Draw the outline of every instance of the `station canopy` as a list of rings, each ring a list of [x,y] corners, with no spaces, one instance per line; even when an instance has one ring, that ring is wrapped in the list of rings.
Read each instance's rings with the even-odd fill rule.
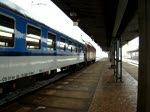
[[[53,2],[70,18],[75,22],[77,22],[79,27],[93,39],[97,44],[101,46],[102,50],[107,51],[108,51],[111,46],[111,41],[112,43],[113,38],[120,37],[122,41],[122,45],[126,43],[131,40],[137,36],[138,36],[138,19],[137,13],[138,1],[136,0],[50,0]]]

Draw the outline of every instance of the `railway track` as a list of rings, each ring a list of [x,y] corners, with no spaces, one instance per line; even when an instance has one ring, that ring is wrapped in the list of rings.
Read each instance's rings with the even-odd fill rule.
[[[0,110],[0,112],[35,112],[33,111],[42,112],[46,111],[49,112],[87,112],[91,102],[100,77],[101,75],[98,73],[97,72],[101,71],[103,68],[104,64],[99,64],[101,65],[97,68],[96,69],[97,64],[96,63],[89,66],[87,66],[72,73],[64,73],[64,76],[61,75],[63,77],[59,78],[60,75],[59,75],[55,76],[59,79],[56,81],[51,81],[54,83],[48,83],[45,87],[41,87],[41,88],[28,93],[22,97],[18,98],[12,102],[11,102],[8,104],[3,106]]]
[[[47,80],[38,81],[33,85],[29,87],[25,88],[19,89],[13,92],[11,92],[5,95],[1,98],[0,99],[0,107],[4,106],[22,97],[26,95],[31,94],[36,91],[39,90],[39,89],[44,87],[53,82],[60,80],[66,76],[72,73],[73,72],[63,72],[65,71],[56,73],[55,77],[51,78]]]
[[[132,64],[125,62],[123,62],[123,67],[132,77],[138,81],[138,66],[136,66]]]

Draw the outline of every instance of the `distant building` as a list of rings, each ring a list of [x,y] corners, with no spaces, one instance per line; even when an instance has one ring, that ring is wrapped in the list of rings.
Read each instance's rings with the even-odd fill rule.
[[[134,60],[138,60],[139,56],[139,49],[134,50],[128,51],[127,52],[127,53],[130,59]]]

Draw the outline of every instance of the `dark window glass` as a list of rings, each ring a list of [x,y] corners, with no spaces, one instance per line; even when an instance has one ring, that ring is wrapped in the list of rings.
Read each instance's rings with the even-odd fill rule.
[[[60,51],[66,51],[66,40],[64,38],[60,38]]]
[[[0,47],[13,47],[14,45],[14,31],[15,21],[11,18],[8,17],[1,14],[0,15]]]
[[[74,46],[74,51],[77,52],[77,43],[75,43]]]
[[[68,51],[72,52],[72,41],[70,39],[68,42]]]
[[[41,45],[41,30],[37,28],[30,25],[28,25],[27,28],[26,41],[26,47],[29,49],[40,49]]]
[[[47,45],[47,49],[52,51],[56,50],[56,35],[52,34],[53,33],[48,33]]]
[[[82,49],[80,44],[78,47],[79,54],[80,53]]]

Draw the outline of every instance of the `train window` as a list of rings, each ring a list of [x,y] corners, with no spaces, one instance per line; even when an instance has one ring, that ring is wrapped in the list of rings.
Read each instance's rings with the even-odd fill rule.
[[[68,51],[72,52],[72,41],[70,39],[68,42]]]
[[[80,53],[82,49],[80,44],[78,47],[79,54]]]
[[[56,43],[55,45],[56,41],[56,35],[51,33],[48,33],[47,45],[47,49],[52,51],[56,50]]]
[[[14,19],[11,18],[3,15],[1,13],[0,15],[0,47],[13,47],[14,45],[14,31],[15,23]]]
[[[60,38],[60,51],[66,51],[66,40],[64,38]]]
[[[75,43],[74,46],[74,51],[77,52],[77,43]]]
[[[84,48],[85,47],[81,46],[81,52],[84,53]]]
[[[82,50],[83,54],[84,53],[85,49],[83,45]]]
[[[40,49],[41,45],[41,30],[37,28],[30,25],[28,25],[27,28],[26,41],[26,47],[29,49]]]

